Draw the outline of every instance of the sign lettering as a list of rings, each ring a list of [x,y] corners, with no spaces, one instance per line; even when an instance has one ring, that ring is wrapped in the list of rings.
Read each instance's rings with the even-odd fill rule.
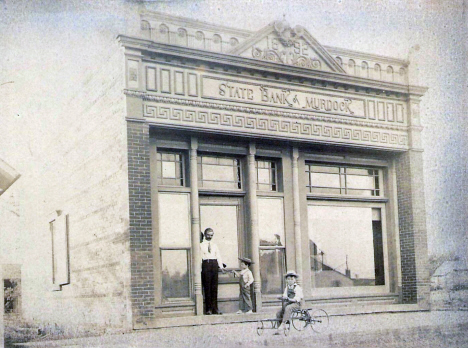
[[[271,86],[256,84],[244,83],[233,81],[221,80],[205,76],[203,79],[203,92],[202,97],[206,98],[227,100],[239,102],[259,104],[289,108],[300,110],[315,111],[337,114],[356,117],[366,117],[364,100],[347,97],[334,96],[300,90],[296,90]]]

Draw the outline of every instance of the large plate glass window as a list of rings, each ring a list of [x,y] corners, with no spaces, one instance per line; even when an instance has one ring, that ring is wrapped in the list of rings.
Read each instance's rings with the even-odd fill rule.
[[[370,204],[361,204],[341,202],[332,203],[322,202],[311,202],[308,206],[309,242],[311,261],[311,268],[313,275],[312,281],[316,288],[329,288],[385,285],[384,248],[382,216],[383,205],[374,207]]]
[[[278,294],[282,292],[283,288],[283,276],[285,273],[285,238],[284,225],[283,198],[277,198],[267,197],[261,198],[257,198],[258,210],[258,223],[260,243],[260,264],[261,282],[262,286],[261,290],[262,294]]]
[[[161,262],[162,292],[162,296],[163,300],[168,300],[186,299],[191,297],[190,276],[190,250],[191,246],[190,235],[190,215],[189,194],[183,193],[161,193],[159,195],[159,242]]]
[[[370,197],[381,196],[380,173],[378,169],[347,166],[312,164],[306,164],[306,172],[308,179],[307,189],[309,193],[314,194],[352,195],[359,196],[366,196]]]
[[[242,190],[242,183],[241,160],[238,158],[219,156],[207,155],[200,155],[198,158],[198,172],[199,188],[219,190]]]

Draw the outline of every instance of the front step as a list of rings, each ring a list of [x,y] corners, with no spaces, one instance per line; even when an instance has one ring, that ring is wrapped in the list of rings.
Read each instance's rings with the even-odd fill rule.
[[[239,315],[230,313],[222,315],[199,316],[164,318],[158,318],[146,324],[135,325],[134,329],[151,329],[171,327],[193,326],[206,325],[226,324],[248,322],[255,322],[261,320],[270,319],[275,317],[275,313],[278,308],[270,307],[259,313],[249,314],[241,314]],[[306,306],[309,307],[315,307],[325,309],[330,316],[339,316],[384,313],[409,312],[423,311],[418,305],[384,304],[386,305],[374,305],[334,306],[336,307],[318,305]]]

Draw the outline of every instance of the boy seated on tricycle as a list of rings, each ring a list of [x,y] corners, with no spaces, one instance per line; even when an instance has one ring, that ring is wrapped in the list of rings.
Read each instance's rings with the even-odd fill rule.
[[[292,313],[297,310],[301,309],[301,303],[303,300],[303,292],[301,287],[296,283],[298,276],[294,271],[288,271],[286,275],[285,274],[287,284],[282,296],[277,298],[282,299],[282,309],[277,312],[276,316],[280,324],[277,329],[274,335],[279,335],[280,331],[284,329],[284,324],[291,320]]]

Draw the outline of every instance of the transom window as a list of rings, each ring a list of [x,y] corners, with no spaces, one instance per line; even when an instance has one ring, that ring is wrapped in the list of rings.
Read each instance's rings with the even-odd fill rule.
[[[379,180],[379,169],[356,167],[323,165],[313,164],[306,164],[306,172],[308,176],[308,184],[307,186],[309,193],[320,194],[356,195],[361,196],[381,196]]]
[[[264,191],[277,191],[277,166],[276,162],[272,161],[264,160],[256,160],[257,178],[257,190]]]
[[[182,153],[174,152],[167,152],[157,152],[157,172],[158,184],[162,185],[173,186],[185,186],[184,169],[184,157]]]
[[[198,173],[199,187],[202,188],[217,189],[238,190],[242,189],[241,160],[238,158],[215,156],[200,155],[197,160],[198,162]]]

